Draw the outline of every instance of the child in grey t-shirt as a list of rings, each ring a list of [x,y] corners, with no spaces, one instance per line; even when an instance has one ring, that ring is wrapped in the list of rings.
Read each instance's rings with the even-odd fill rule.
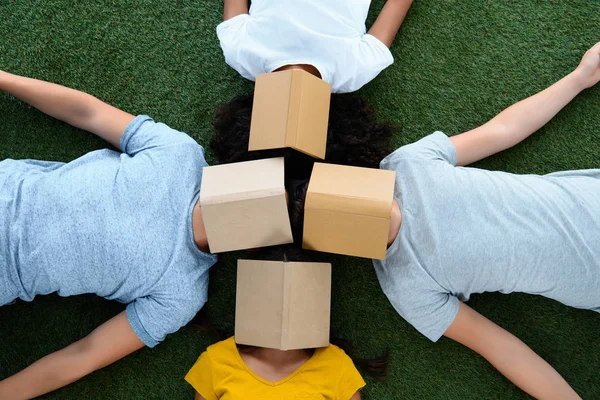
[[[581,91],[596,84],[600,79],[600,42],[586,53],[576,70],[549,88],[510,107],[483,126],[450,138],[439,132],[397,150],[382,161],[381,168],[396,170],[395,196],[388,252],[385,261],[373,261],[383,290],[399,314],[433,342],[445,335],[477,351],[513,382],[535,398],[580,398],[560,375],[522,342],[464,304],[472,293],[498,291],[503,293],[522,292],[541,295],[578,308],[600,311],[600,169],[560,172],[542,176],[513,174],[461,167],[515,145],[543,126]]]
[[[206,164],[203,148],[187,135],[155,122],[147,116],[133,116],[108,105],[89,95],[57,85],[0,72],[0,89],[31,104],[47,114],[101,136],[122,151],[100,150],[91,152],[69,163],[7,159],[0,162],[0,306],[8,304],[18,298],[30,302],[35,296],[55,292],[62,296],[92,293],[127,304],[126,310],[101,326],[84,339],[33,364],[19,373],[0,382],[0,398],[32,398],[65,385],[144,346],[153,347],[191,320],[207,300],[208,271],[217,258],[209,254],[198,201],[203,169]]]

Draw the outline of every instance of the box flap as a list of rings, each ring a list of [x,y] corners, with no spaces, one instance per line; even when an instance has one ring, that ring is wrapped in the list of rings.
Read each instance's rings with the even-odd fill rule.
[[[317,158],[325,159],[331,92],[331,85],[323,80],[312,75],[304,71],[297,71],[304,73],[300,76],[302,85],[300,96],[297,125],[297,134],[292,138],[288,138],[294,142],[287,145]]]
[[[319,163],[315,163],[308,187],[305,205],[305,209],[315,209],[390,219],[391,214],[395,181],[395,171],[356,167]]]
[[[279,195],[285,193],[284,182],[284,157],[274,158],[204,167],[203,172],[200,196],[200,205],[204,206],[219,203]]]
[[[269,348],[281,348],[281,322],[283,314],[284,290],[283,292],[284,262],[253,260],[238,260],[236,291],[235,334],[236,343]]]
[[[249,144],[248,151],[286,147],[286,136],[288,132],[288,128],[290,100],[290,94],[292,83],[292,71],[282,71],[271,73],[258,75],[256,79],[250,129]]]
[[[286,289],[284,307],[284,313],[285,317],[282,321],[282,349],[286,350],[293,349],[323,347],[329,345],[330,333],[331,271],[331,263],[287,262],[283,265],[286,270],[284,277],[284,285]]]

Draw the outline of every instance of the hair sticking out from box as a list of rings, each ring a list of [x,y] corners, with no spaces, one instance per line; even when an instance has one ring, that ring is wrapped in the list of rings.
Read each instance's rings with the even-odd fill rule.
[[[393,151],[391,137],[397,127],[386,121],[378,120],[374,111],[361,97],[349,94],[333,94],[331,98],[328,127],[327,150],[324,162],[363,167],[378,168],[381,160]],[[220,163],[228,163],[283,156],[286,160],[286,177],[294,179],[309,179],[315,159],[292,149],[288,148],[252,151],[248,152],[248,147],[253,100],[253,92],[247,95],[235,97],[228,103],[221,105],[217,110],[214,125],[215,132],[210,141],[210,150]]]
[[[289,178],[286,182],[286,189],[288,193],[288,209],[294,242],[300,249],[302,246],[303,231],[304,219],[304,207],[309,181],[309,179],[295,180]],[[303,250],[302,251],[307,252],[307,250]]]

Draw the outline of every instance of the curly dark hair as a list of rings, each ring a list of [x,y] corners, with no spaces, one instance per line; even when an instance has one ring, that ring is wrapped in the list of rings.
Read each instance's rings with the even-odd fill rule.
[[[346,94],[332,94],[330,105],[327,145],[325,162],[363,167],[378,168],[379,162],[393,150],[391,138],[396,127],[389,122],[377,120],[374,110],[359,96]],[[286,160],[286,176],[295,179],[302,179],[310,176],[315,159],[307,155],[288,148],[253,151],[249,152],[248,147],[253,100],[253,92],[247,95],[234,97],[230,102],[220,106],[217,110],[214,124],[215,132],[210,141],[210,149],[220,163],[228,163],[283,156]]]

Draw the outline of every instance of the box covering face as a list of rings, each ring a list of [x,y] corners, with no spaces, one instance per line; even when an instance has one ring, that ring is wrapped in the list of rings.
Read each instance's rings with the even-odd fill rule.
[[[331,278],[331,264],[321,263],[285,262],[248,260],[238,260],[236,306],[235,339],[236,343],[283,350],[325,347],[329,344]]]
[[[245,249],[289,243],[293,241],[287,206],[284,184],[284,158],[278,158],[204,167],[200,195],[203,220],[211,253]]]
[[[385,259],[395,182],[395,172],[393,171],[328,164],[315,163],[306,195],[303,239],[303,248],[333,253],[378,259]]]
[[[326,146],[331,87],[328,83],[303,70],[296,69],[258,75],[256,81],[251,122],[249,145],[249,151],[257,150],[290,147],[317,158],[324,159]]]

